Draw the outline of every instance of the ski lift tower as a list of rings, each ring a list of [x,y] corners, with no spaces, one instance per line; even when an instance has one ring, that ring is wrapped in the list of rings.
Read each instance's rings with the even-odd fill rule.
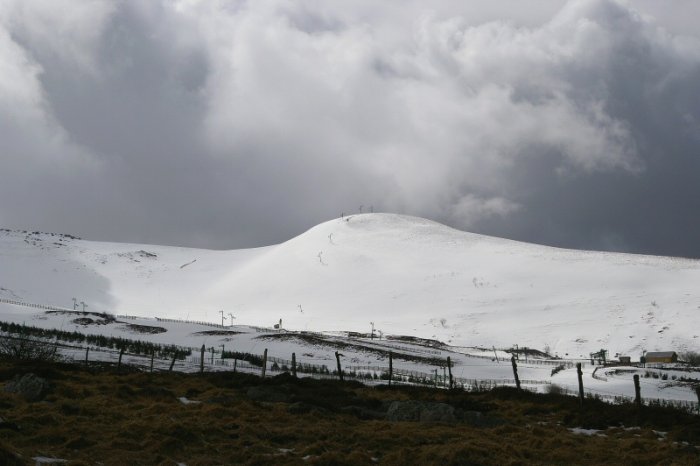
[[[590,353],[591,364],[594,364],[594,361],[598,360],[596,361],[602,362],[602,366],[606,364],[608,350],[602,349],[597,352],[594,352]]]

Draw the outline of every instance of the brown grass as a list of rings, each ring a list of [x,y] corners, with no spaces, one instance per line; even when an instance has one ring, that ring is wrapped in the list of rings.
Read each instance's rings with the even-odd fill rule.
[[[6,424],[13,423],[20,429],[0,426],[0,464],[32,464],[30,457],[43,456],[67,459],[71,464],[140,465],[185,463],[189,466],[224,464],[452,464],[456,465],[599,464],[670,464],[685,465],[698,464],[700,439],[700,418],[667,409],[644,409],[640,412],[631,406],[612,406],[590,400],[582,413],[575,399],[554,395],[521,394],[509,389],[483,393],[446,392],[421,388],[372,388],[329,381],[295,380],[285,376],[264,380],[243,374],[215,373],[200,375],[126,373],[64,365],[29,365],[0,360],[0,386],[19,373],[33,372],[48,378],[54,388],[44,401],[32,403],[0,390],[0,415]],[[389,400],[414,399],[448,402],[460,411],[479,411],[502,421],[495,427],[475,427],[465,422],[449,424],[396,423],[374,419],[369,415],[384,412]],[[248,388],[263,385],[288,397],[287,402],[256,402],[247,397]],[[570,433],[569,427],[605,428],[604,436],[586,436]],[[202,403],[185,405],[177,399],[182,396]],[[669,432],[664,439],[652,430]],[[622,425],[639,429],[607,428]]]

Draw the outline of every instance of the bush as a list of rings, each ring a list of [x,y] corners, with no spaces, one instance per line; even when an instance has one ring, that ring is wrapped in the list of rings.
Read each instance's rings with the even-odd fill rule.
[[[565,369],[565,365],[559,365],[554,368],[553,368],[551,372],[551,376],[553,376],[559,372]]]
[[[36,340],[25,337],[5,337],[0,340],[0,355],[14,359],[36,361],[56,361],[61,358],[57,353],[57,347],[53,344],[46,341]]]
[[[692,351],[688,351],[680,354],[680,360],[689,364],[693,366],[700,366],[700,353],[698,352]]]
[[[560,386],[556,384],[552,384],[548,385],[546,390],[548,394],[553,394],[560,395],[565,393],[565,390]]]

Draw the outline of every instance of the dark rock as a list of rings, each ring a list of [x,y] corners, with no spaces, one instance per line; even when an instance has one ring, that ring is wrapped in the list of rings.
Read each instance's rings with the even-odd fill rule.
[[[435,402],[428,402],[413,400],[408,401],[395,401],[391,403],[387,411],[386,419],[390,421],[408,421],[431,422],[456,422],[455,409],[451,405]]]
[[[48,392],[50,388],[48,381],[32,373],[29,373],[22,376],[18,375],[11,381],[7,383],[4,390],[10,393],[15,393],[22,396],[28,401],[32,402],[41,400]]]

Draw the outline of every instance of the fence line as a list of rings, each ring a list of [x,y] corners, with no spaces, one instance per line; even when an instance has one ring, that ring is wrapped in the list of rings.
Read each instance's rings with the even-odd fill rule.
[[[52,310],[62,312],[68,311],[69,312],[81,312],[74,309],[70,309],[46,305],[38,304],[27,303],[3,298],[0,298],[0,303],[4,303],[9,304],[33,308],[47,310]]]
[[[156,320],[162,322],[186,323],[190,324],[194,324],[211,327],[223,329],[229,327],[219,324],[210,322],[202,321],[196,321],[180,319],[165,318],[155,317]]]
[[[441,355],[442,351],[438,350],[423,348],[413,348],[401,345],[394,345],[378,343],[373,340],[368,341],[365,339],[355,339],[353,340],[358,341],[364,344],[368,344],[383,348],[410,352],[428,354],[437,355]],[[449,352],[449,350],[445,350],[443,351]]]
[[[84,351],[89,347],[91,355],[97,352],[108,355],[113,361],[119,357],[120,349],[105,348],[93,345],[73,345],[56,339],[52,341],[47,339],[22,337],[14,336],[3,332],[3,337],[8,339],[25,340],[39,344],[49,345],[71,353],[61,355],[66,358],[70,357],[75,362],[84,362]],[[426,385],[447,388],[450,380],[444,375],[414,371],[399,371],[394,372],[391,382],[403,385]],[[453,378],[455,386],[467,391],[489,390],[501,386],[515,386],[515,379],[483,379]],[[205,354],[205,365],[211,369],[231,370],[235,366],[237,371],[260,374],[262,367],[240,360],[215,358],[212,365],[209,354]],[[381,366],[357,366],[362,367],[382,369],[381,375],[377,376],[377,371],[361,373],[343,370],[344,378],[367,384],[385,383],[388,369]],[[318,379],[337,379],[337,372],[329,370],[327,366],[321,366],[305,363],[297,363],[297,370],[302,376]],[[670,406],[692,412],[698,411],[698,403],[691,401],[654,398],[643,398],[643,404],[650,405]],[[199,370],[200,356],[191,356],[176,360],[178,372],[185,368],[191,371]],[[151,355],[125,353],[129,360],[123,363],[138,367],[149,367]],[[596,394],[592,397],[614,403],[633,402],[634,398],[626,395]],[[549,380],[520,380],[525,390],[533,390],[529,386],[553,385]],[[163,371],[169,366],[170,360],[165,358],[153,358],[159,363],[153,369]],[[577,396],[577,392],[559,387],[558,391],[564,395]],[[272,366],[267,376],[281,372],[288,372]],[[268,365],[273,360],[284,361],[280,358],[268,358]],[[302,370],[316,367],[316,372]],[[114,363],[110,360],[101,362]]]
[[[39,304],[28,303],[4,298],[0,298],[0,303],[3,303],[32,308],[44,310],[51,310],[61,312],[75,312],[80,313],[84,312],[94,314],[94,313],[105,314],[105,312],[93,311],[82,311],[75,309]],[[188,323],[219,328],[228,328],[223,325],[211,322],[201,321],[195,321],[180,319],[162,318],[156,317],[156,321],[182,323]],[[138,316],[124,315],[117,315],[118,318],[133,319],[139,318]]]
[[[699,410],[698,402],[683,400],[681,400],[642,397],[642,403],[646,405],[650,405],[671,406],[691,412],[695,412]],[[621,394],[617,395],[609,394],[602,394],[596,393],[592,395],[589,391],[589,396],[614,403],[624,403],[622,402],[633,403],[636,397]],[[578,396],[578,392],[570,390],[565,388],[559,387],[557,392],[570,396]]]
[[[394,370],[392,382],[411,385],[430,385],[446,387],[448,383],[445,376],[417,371]],[[378,366],[349,366],[343,371],[344,377],[361,381],[383,381],[381,375],[375,379],[373,375],[388,373],[388,367]],[[464,389],[487,389],[499,386],[515,386],[515,379],[473,379],[457,377],[453,379],[456,385]],[[117,355],[120,350],[91,345],[79,346],[68,344],[57,339],[53,341],[37,338],[17,337],[4,333],[5,338],[26,340],[42,344],[48,344],[68,350],[85,350],[88,346],[91,351]],[[337,378],[337,372],[329,370],[326,365],[316,365],[297,361],[297,371],[308,377],[323,379]],[[690,401],[653,398],[644,398],[643,402],[648,405],[653,404],[672,406],[690,411],[698,409],[698,403]],[[261,368],[238,359],[234,364],[230,359],[214,358],[214,366],[230,368],[235,364],[237,369],[248,372],[259,372]],[[38,309],[62,312],[83,312],[78,310],[38,304],[26,303],[19,301],[0,298],[0,303],[4,303]],[[595,394],[594,397],[617,403],[634,401],[633,397],[624,395],[602,394]],[[155,317],[157,321],[198,324],[218,328],[227,328],[222,325],[209,322],[162,318]],[[533,359],[525,361],[524,365],[534,364],[547,365],[563,365],[568,368],[573,367],[573,362]],[[192,370],[199,366],[200,358],[195,355],[179,360],[181,365],[193,364]],[[268,356],[268,363],[291,366],[291,360]],[[552,385],[550,380],[519,380],[524,385]],[[132,359],[145,358],[150,361],[150,355],[123,353]],[[579,394],[563,388],[558,388],[563,394],[576,396]],[[167,345],[195,352],[200,348]],[[378,345],[409,351],[415,350],[400,346]],[[485,355],[466,355],[464,356],[486,359],[495,359]],[[598,380],[608,380],[604,377],[596,375],[598,366],[591,375]],[[258,332],[267,332],[271,329],[250,326]],[[439,351],[425,349],[427,353],[440,354]],[[136,316],[121,315],[117,317],[134,319]],[[204,363],[211,362],[211,358],[206,354]],[[78,354],[73,359],[82,361],[82,356]],[[168,363],[163,358],[157,358],[160,362]],[[366,372],[358,376],[358,370]],[[213,355],[221,354],[214,349]],[[126,338],[122,339],[128,341],[136,341]],[[277,371],[271,367],[272,374]],[[372,378],[366,377],[371,373]]]
[[[79,310],[46,305],[28,303],[19,301],[0,298],[0,303],[4,303],[33,308],[45,310],[50,310],[62,312],[84,312]],[[393,349],[410,352],[431,354],[439,356],[443,351],[425,348],[412,348],[401,345],[394,345],[379,343],[372,341],[369,342],[363,341],[362,342],[389,349]],[[222,329],[226,329],[231,327],[211,322],[169,318],[154,317],[156,321],[163,322],[183,323],[200,325],[205,326]],[[529,359],[523,364],[546,365],[564,365],[569,369],[574,367],[574,363],[565,361],[553,360]],[[495,359],[493,356],[458,353],[471,358],[475,358],[491,360]],[[260,333],[265,333],[273,331],[272,329],[258,326],[246,326]],[[125,315],[116,315],[117,318],[129,319],[133,320],[139,318],[139,316]],[[322,336],[322,334],[315,332],[290,332],[293,333],[310,333]],[[289,364],[292,362],[287,360],[283,363]],[[92,313],[101,313],[96,311],[88,311]],[[446,349],[445,352],[451,351]]]

